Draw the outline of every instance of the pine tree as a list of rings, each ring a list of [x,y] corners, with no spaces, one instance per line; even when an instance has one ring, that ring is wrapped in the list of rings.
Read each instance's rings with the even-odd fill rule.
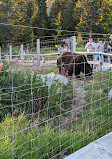
[[[79,31],[87,31],[91,32],[92,31],[96,31],[97,29],[98,24],[100,20],[100,10],[99,10],[100,8],[98,4],[99,0],[78,0],[78,2],[77,2],[74,14],[74,18],[76,17],[77,20],[79,16],[79,23],[77,25],[76,29]],[[75,15],[78,14],[78,16]]]
[[[111,33],[112,35],[112,0],[102,0],[101,7],[101,19],[102,25],[103,25],[105,30],[107,33]]]
[[[58,14],[57,18],[55,19],[55,23],[54,24],[58,27],[55,29],[59,30],[57,33],[57,35],[61,35],[61,31],[60,30],[62,29],[61,22],[62,17],[61,14],[61,10]]]
[[[36,26],[42,28],[44,28],[42,29],[34,30],[34,34],[38,37],[38,36],[42,36],[47,35],[47,34],[49,32],[44,29],[50,27],[49,26],[48,24],[49,24],[47,13],[46,0],[37,0],[38,5],[39,9],[39,11],[35,21],[34,26]]]
[[[33,13],[32,9],[33,7],[33,5],[31,1],[29,0],[11,0],[11,8],[10,23],[14,24],[15,25],[20,25],[17,27],[13,27],[12,34],[13,34],[13,38],[12,40],[16,42],[21,42],[19,43],[30,40],[31,39],[30,36],[32,32],[32,30],[27,27],[19,27],[22,26],[30,26],[32,25],[31,21],[32,23],[31,17]]]
[[[62,29],[70,30],[74,30],[75,29],[74,25],[75,27],[75,22],[73,16],[73,12],[75,4],[75,1],[77,0],[56,0],[53,4],[51,9],[50,16],[51,27],[54,28],[56,28],[55,21],[55,20],[57,17],[60,11],[61,13],[62,19],[60,19],[61,23]]]
[[[10,12],[10,2],[7,0],[1,0],[0,3],[0,23],[4,23],[1,25],[0,26],[0,44],[6,44],[10,42],[11,38],[11,26],[5,25],[5,24],[9,23],[10,18],[9,20]]]

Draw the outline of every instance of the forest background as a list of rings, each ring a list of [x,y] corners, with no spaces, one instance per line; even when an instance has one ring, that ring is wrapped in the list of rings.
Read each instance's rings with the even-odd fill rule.
[[[87,32],[108,34],[112,34],[112,28],[111,30],[112,22],[112,0],[54,0],[56,1],[50,0],[1,0],[0,3],[0,44],[13,42],[14,43],[20,43],[24,42],[29,41],[32,39],[35,40],[38,38],[44,37],[45,36],[49,36],[54,37],[54,35],[58,35],[59,36],[65,34],[65,31],[61,31],[59,30],[75,31],[80,33]]]

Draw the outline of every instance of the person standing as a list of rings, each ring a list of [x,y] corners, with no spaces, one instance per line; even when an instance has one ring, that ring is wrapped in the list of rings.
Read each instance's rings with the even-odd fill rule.
[[[107,41],[105,39],[104,44],[104,52],[105,54],[108,53],[108,47],[107,49],[108,44],[107,46]],[[104,60],[108,62],[108,58],[109,60],[108,56],[104,56]]]
[[[100,53],[104,53],[104,44],[102,43],[102,39],[99,39],[99,40],[96,46],[96,51]],[[99,57],[99,55],[96,55],[96,56],[95,58],[96,62]],[[105,56],[101,55],[103,61],[104,61],[104,57]]]
[[[99,39],[97,44],[96,47],[96,52],[100,53],[104,53],[104,44],[102,43],[102,39]],[[99,58],[99,55],[97,55],[99,54],[95,55],[95,60],[96,62]],[[104,57],[105,56],[101,55],[102,59],[102,61],[104,61]],[[96,69],[98,69],[98,65],[96,65]]]
[[[112,35],[108,38],[110,38],[110,41],[108,47],[107,45],[108,51],[108,53],[112,54]],[[111,61],[112,63],[112,57],[108,57],[109,63]]]
[[[85,50],[86,48],[88,53],[91,52],[95,52],[96,44],[94,43],[92,38],[89,38],[89,43],[88,41],[85,47]],[[93,58],[93,55],[87,55],[87,58]]]
[[[108,46],[108,50],[111,54],[112,52],[112,34],[110,37],[110,41]]]
[[[66,47],[67,45],[67,51],[70,51],[71,43],[71,38],[67,38],[60,41],[64,42],[63,43],[63,48],[65,44]]]
[[[60,54],[63,53],[64,49],[63,51],[63,46],[62,48],[60,44],[58,47],[58,52],[60,52]]]

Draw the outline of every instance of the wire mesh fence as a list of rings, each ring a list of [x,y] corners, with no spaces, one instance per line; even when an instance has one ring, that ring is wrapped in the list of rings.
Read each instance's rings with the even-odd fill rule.
[[[0,159],[26,159],[61,159],[78,150],[91,142],[112,131],[112,105],[108,98],[108,93],[112,87],[112,67],[111,63],[112,51],[112,44],[110,44],[110,34],[106,34],[105,33],[109,32],[111,33],[110,25],[107,25],[110,17],[109,14],[101,17],[91,16],[96,18],[91,19],[91,25],[87,25],[90,20],[86,17],[83,22],[83,16],[90,14],[86,10],[86,8],[79,9],[80,4],[74,1],[36,0],[22,0],[18,1],[12,0],[1,0],[0,5],[1,9],[0,14]],[[106,8],[95,1],[95,5],[99,7],[98,11],[95,12],[103,16]],[[89,37],[92,37],[95,47],[91,52],[86,46],[89,40]],[[102,43],[104,43],[104,51],[96,49],[96,46],[100,39],[102,39]],[[111,14],[111,6],[107,0],[106,5],[107,12]],[[84,24],[87,23],[82,32],[75,31],[80,29],[81,24]],[[105,34],[97,33],[92,33],[95,29],[99,30]],[[81,10],[81,16],[78,15],[78,10]],[[94,13],[95,11],[90,11],[90,13]],[[104,11],[100,9],[104,7]],[[104,26],[104,21],[106,21]]]
[[[106,69],[101,69],[105,66],[103,63],[102,68],[98,67],[98,69],[94,68],[98,64],[93,61],[94,67],[90,65],[85,56],[81,55],[75,55],[71,54],[61,54],[58,58],[60,61],[57,68],[56,64],[44,64],[39,66],[35,59],[33,65],[25,64],[24,60],[22,61],[20,56],[17,61],[10,61],[8,54],[3,63],[0,73],[0,112],[0,158],[63,158],[81,148],[111,131],[112,127],[112,113],[111,104],[108,99],[108,93],[112,86],[112,76],[111,67],[110,63],[107,69],[107,62],[106,65]],[[62,75],[58,75],[60,71]]]

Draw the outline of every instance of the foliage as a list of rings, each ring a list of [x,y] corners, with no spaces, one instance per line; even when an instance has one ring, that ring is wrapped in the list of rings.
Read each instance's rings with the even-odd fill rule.
[[[57,35],[61,35],[61,31],[60,30],[62,29],[61,22],[62,18],[61,14],[61,10],[58,14],[57,19],[55,19],[55,23],[54,24],[58,27],[55,29],[59,30],[57,34]]]
[[[54,73],[53,76],[54,77],[56,76],[56,79],[55,78],[50,78],[50,73],[43,81],[41,75],[37,75],[37,73],[29,70],[23,71],[20,70],[16,71],[9,70],[8,65],[4,63],[4,68],[0,75],[1,91],[1,108],[4,107],[0,112],[0,116],[1,118],[6,114],[15,110],[19,113],[20,112],[24,112],[28,114],[32,113],[32,110],[35,114],[36,112],[40,112],[42,117],[46,118],[48,117],[50,118],[55,115],[59,114],[60,98],[61,98],[63,105],[62,103],[62,112],[65,112],[68,107],[70,107],[71,101],[69,102],[67,101],[70,97],[71,99],[72,94],[71,85],[69,84],[67,91],[66,89],[66,85],[62,83],[60,83],[62,78],[55,75]],[[50,90],[48,84],[51,82]],[[49,107],[49,114],[47,114],[47,110]],[[32,108],[32,103],[33,105],[33,111]],[[66,101],[66,102],[63,103],[63,101]],[[56,113],[54,115],[53,111],[54,112]],[[62,91],[63,93],[60,92]]]
[[[74,17],[77,13],[77,9],[79,13],[80,22],[77,25],[76,29],[79,31],[88,31],[89,29],[89,31],[93,30],[91,31],[96,31],[97,26],[98,28],[97,24],[99,23],[100,19],[100,14],[99,9],[98,0],[78,0],[78,3],[77,1],[75,10],[74,15]]]
[[[31,154],[33,159],[42,157],[41,158],[45,159],[53,157],[60,158],[64,158],[64,156],[68,155],[76,151],[105,134],[109,132],[112,128],[111,120],[112,118],[112,112],[111,108],[112,104],[110,104],[107,98],[108,89],[112,87],[112,72],[103,72],[97,71],[99,72],[94,73],[94,77],[90,80],[85,82],[86,97],[85,95],[86,104],[83,108],[83,112],[78,116],[77,114],[77,120],[72,123],[71,122],[64,122],[63,127],[58,128],[59,124],[55,122],[55,117],[52,122],[51,123],[50,119],[46,124],[40,123],[39,118],[33,118],[29,120],[25,117],[25,113],[19,114],[17,117],[14,113],[12,117],[10,114],[5,115],[0,124],[0,136],[1,140],[0,145],[0,149],[1,159],[12,158],[12,153],[14,159],[21,157],[24,158],[31,158]],[[48,78],[45,74],[43,80],[48,79]],[[33,114],[32,118],[35,115]],[[53,77],[53,75],[49,77]],[[93,82],[94,79],[94,84]]]
[[[84,43],[83,39],[79,36],[77,38],[77,46],[80,47],[78,46],[83,46],[84,44]]]
[[[56,28],[57,24],[56,26],[55,19],[57,19],[57,16],[58,18],[61,12],[61,18],[62,16],[61,21],[60,19],[62,29],[73,30],[74,30],[74,25],[75,25],[72,13],[73,11],[74,6],[74,2],[71,0],[65,0],[59,1],[61,0],[56,0],[53,4],[51,9],[50,16],[51,26],[52,28]]]
[[[30,159],[32,154],[32,158],[34,159],[42,157],[43,159],[47,159],[48,154],[50,158],[56,155],[57,155],[57,158],[61,158],[64,157],[64,154],[67,155],[73,152],[73,149],[78,149],[82,147],[82,143],[84,140],[84,136],[86,136],[88,132],[88,130],[86,130],[86,132],[82,134],[80,130],[75,132],[72,132],[68,130],[58,132],[60,131],[56,130],[52,130],[52,128],[46,124],[45,127],[42,127],[38,129],[38,126],[34,125],[32,129],[30,127],[31,123],[23,116],[25,114],[22,114],[17,117],[13,117],[13,118],[9,115],[5,117],[0,126],[0,138],[2,138],[0,144],[0,149],[1,159],[3,159],[12,158],[12,154],[13,152],[13,157],[15,159],[21,157]],[[71,145],[73,144],[73,139],[75,139],[77,143],[79,139],[81,141],[77,144],[77,148],[75,145]],[[60,153],[60,150],[64,152]]]
[[[47,35],[52,36],[59,34],[64,34],[65,32],[50,31],[45,28],[56,29],[64,29],[70,31],[77,31],[75,30],[82,32],[84,31],[89,32],[89,31],[101,33],[111,33],[111,20],[112,16],[111,9],[112,5],[112,0],[57,0],[53,2],[55,3],[51,3],[51,0],[48,0],[49,4],[50,15],[48,18],[47,11],[47,1],[45,0],[37,0],[31,1],[33,0],[1,0],[0,5],[1,10],[0,13],[0,22],[4,23],[0,25],[0,43],[1,45],[11,43],[15,43],[20,44],[27,41],[32,43],[33,46],[33,42],[38,38],[36,37],[49,36]],[[11,25],[6,25],[6,23],[8,23]]]
[[[103,25],[105,30],[110,33],[112,33],[111,27],[112,25],[112,20],[111,22],[112,16],[112,0],[104,0],[106,1],[103,0],[101,6],[101,19],[102,25]]]

